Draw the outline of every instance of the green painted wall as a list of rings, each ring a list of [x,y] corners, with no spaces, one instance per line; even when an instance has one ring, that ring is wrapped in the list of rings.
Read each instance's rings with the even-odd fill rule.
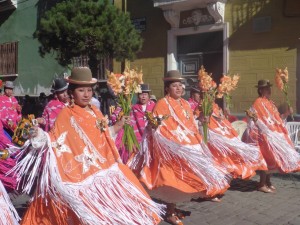
[[[23,95],[27,94],[32,95],[39,95],[40,92],[44,92],[49,93],[53,78],[56,76],[61,76],[66,70],[57,63],[52,55],[46,55],[46,58],[41,58],[38,51],[39,45],[38,41],[32,37],[34,32],[35,32],[37,24],[38,6],[38,0],[30,0],[24,1],[18,4],[17,9],[12,12],[9,16],[2,16],[10,13],[4,12],[0,12],[0,43],[19,41],[18,64],[18,76],[14,81],[16,86],[15,91],[15,95]]]

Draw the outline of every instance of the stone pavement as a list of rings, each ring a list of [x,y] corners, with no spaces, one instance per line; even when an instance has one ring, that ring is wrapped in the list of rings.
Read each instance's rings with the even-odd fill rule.
[[[300,173],[295,174],[288,174],[284,175],[274,174],[271,180],[273,184],[277,189],[276,193],[262,193],[255,190],[260,176],[256,176],[250,180],[246,181],[240,180],[234,180],[231,185],[231,188],[227,191],[222,199],[221,203],[217,203],[208,201],[198,202],[191,201],[186,203],[178,204],[177,208],[188,211],[191,211],[191,216],[187,217],[183,219],[184,225],[300,225]],[[161,222],[160,225],[169,225],[165,222]]]
[[[256,176],[249,181],[235,180],[231,183],[231,188],[225,193],[221,203],[217,203],[208,201],[198,202],[193,201],[185,203],[178,204],[177,208],[191,212],[191,216],[187,217],[183,220],[184,225],[300,225],[300,173],[295,174],[289,174],[283,175],[275,174],[272,178],[272,182],[277,189],[276,193],[269,193],[267,194],[256,191],[257,182],[260,177]],[[26,209],[26,204],[23,203],[29,199],[25,196],[20,196],[12,200],[20,214],[24,213]],[[163,221],[158,225],[167,225],[169,224]]]

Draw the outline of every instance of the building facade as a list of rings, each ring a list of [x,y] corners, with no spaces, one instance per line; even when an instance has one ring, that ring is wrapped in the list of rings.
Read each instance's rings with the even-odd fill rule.
[[[274,84],[275,69],[287,67],[289,72],[289,96],[293,106],[299,113],[300,107],[298,95],[300,91],[297,87],[299,82],[299,42],[300,32],[296,28],[300,21],[300,2],[290,0],[159,0],[150,1],[142,0],[128,0],[127,7],[133,20],[141,31],[144,41],[143,49],[134,63],[143,66],[146,81],[154,88],[154,92],[158,97],[163,97],[163,88],[161,80],[167,70],[179,69],[186,78],[196,78],[199,67],[203,65],[209,73],[213,74],[214,79],[218,82],[222,74],[239,74],[241,78],[237,90],[233,92],[233,113],[242,113],[248,108],[257,96],[256,84],[259,79],[268,79]],[[273,85],[272,97],[278,105],[284,101],[284,95]],[[185,85],[189,87],[189,81]]]

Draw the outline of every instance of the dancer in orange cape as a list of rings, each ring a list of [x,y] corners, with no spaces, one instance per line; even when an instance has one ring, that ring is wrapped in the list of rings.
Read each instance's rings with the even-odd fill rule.
[[[48,225],[87,224],[91,225],[142,224],[146,225],[159,223],[159,216],[162,212],[162,207],[151,200],[129,168],[122,164],[120,157],[110,133],[114,134],[125,124],[123,119],[109,130],[107,126],[107,121],[96,107],[89,104],[92,96],[92,86],[98,81],[92,77],[90,69],[86,67],[78,67],[73,69],[71,75],[66,80],[70,83],[68,88],[71,96],[71,104],[61,110],[49,135],[39,128],[35,128],[31,139],[32,147],[25,156],[15,168],[19,178],[25,174],[29,175],[23,187],[24,192],[29,192],[35,175],[39,174],[37,193],[22,221],[23,225],[43,224]],[[35,157],[35,165],[30,165]]]
[[[238,133],[234,129],[231,124],[226,118],[224,114],[222,109],[215,103],[213,103],[212,114],[209,118],[208,129],[209,129],[208,142],[208,146],[214,157],[219,163],[226,167],[228,171],[236,178],[240,178],[245,179],[250,178],[255,175],[255,170],[267,170],[266,163],[261,154],[258,147],[253,145],[248,144],[241,141],[238,137]],[[194,112],[199,116],[201,122],[201,113],[199,109]]]
[[[259,147],[262,154],[267,164],[268,168],[268,172],[261,172],[260,177],[260,183],[258,189],[259,191],[267,193],[274,192],[275,188],[271,183],[270,179],[272,171],[278,171],[284,173],[294,172],[300,170],[300,155],[296,151],[290,139],[287,131],[275,105],[270,99],[271,95],[271,88],[272,84],[267,80],[259,80],[257,85],[259,97],[254,102],[248,113],[253,119],[248,123],[248,127],[243,136],[244,141],[255,144]]]
[[[148,127],[144,134],[144,138],[142,144],[142,148],[128,164],[139,176],[141,181],[151,190],[150,195],[165,202],[167,206],[166,220],[173,224],[183,224],[176,216],[175,202],[188,201],[193,198],[206,197],[211,197],[225,192],[229,186],[230,177],[215,162],[207,146],[203,143],[202,138],[198,131],[196,123],[193,116],[193,113],[187,101],[181,98],[183,89],[181,81],[183,80],[178,70],[169,71],[164,79],[167,95],[162,99],[158,101],[153,111],[153,116],[150,121],[152,125],[158,125],[155,130]]]

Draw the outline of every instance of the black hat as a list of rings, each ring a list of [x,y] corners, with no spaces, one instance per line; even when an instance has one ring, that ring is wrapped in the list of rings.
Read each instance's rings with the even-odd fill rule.
[[[142,93],[145,92],[150,92],[151,91],[149,85],[150,84],[140,84],[141,89]]]
[[[191,86],[190,91],[193,92],[200,93],[201,92],[198,86]]]
[[[259,80],[257,85],[254,87],[260,88],[267,87],[271,87],[272,85],[269,80],[268,80],[262,79],[264,80]]]
[[[53,93],[66,90],[68,87],[68,83],[64,80],[66,79],[60,78],[56,78],[53,82],[51,89],[52,94]]]

